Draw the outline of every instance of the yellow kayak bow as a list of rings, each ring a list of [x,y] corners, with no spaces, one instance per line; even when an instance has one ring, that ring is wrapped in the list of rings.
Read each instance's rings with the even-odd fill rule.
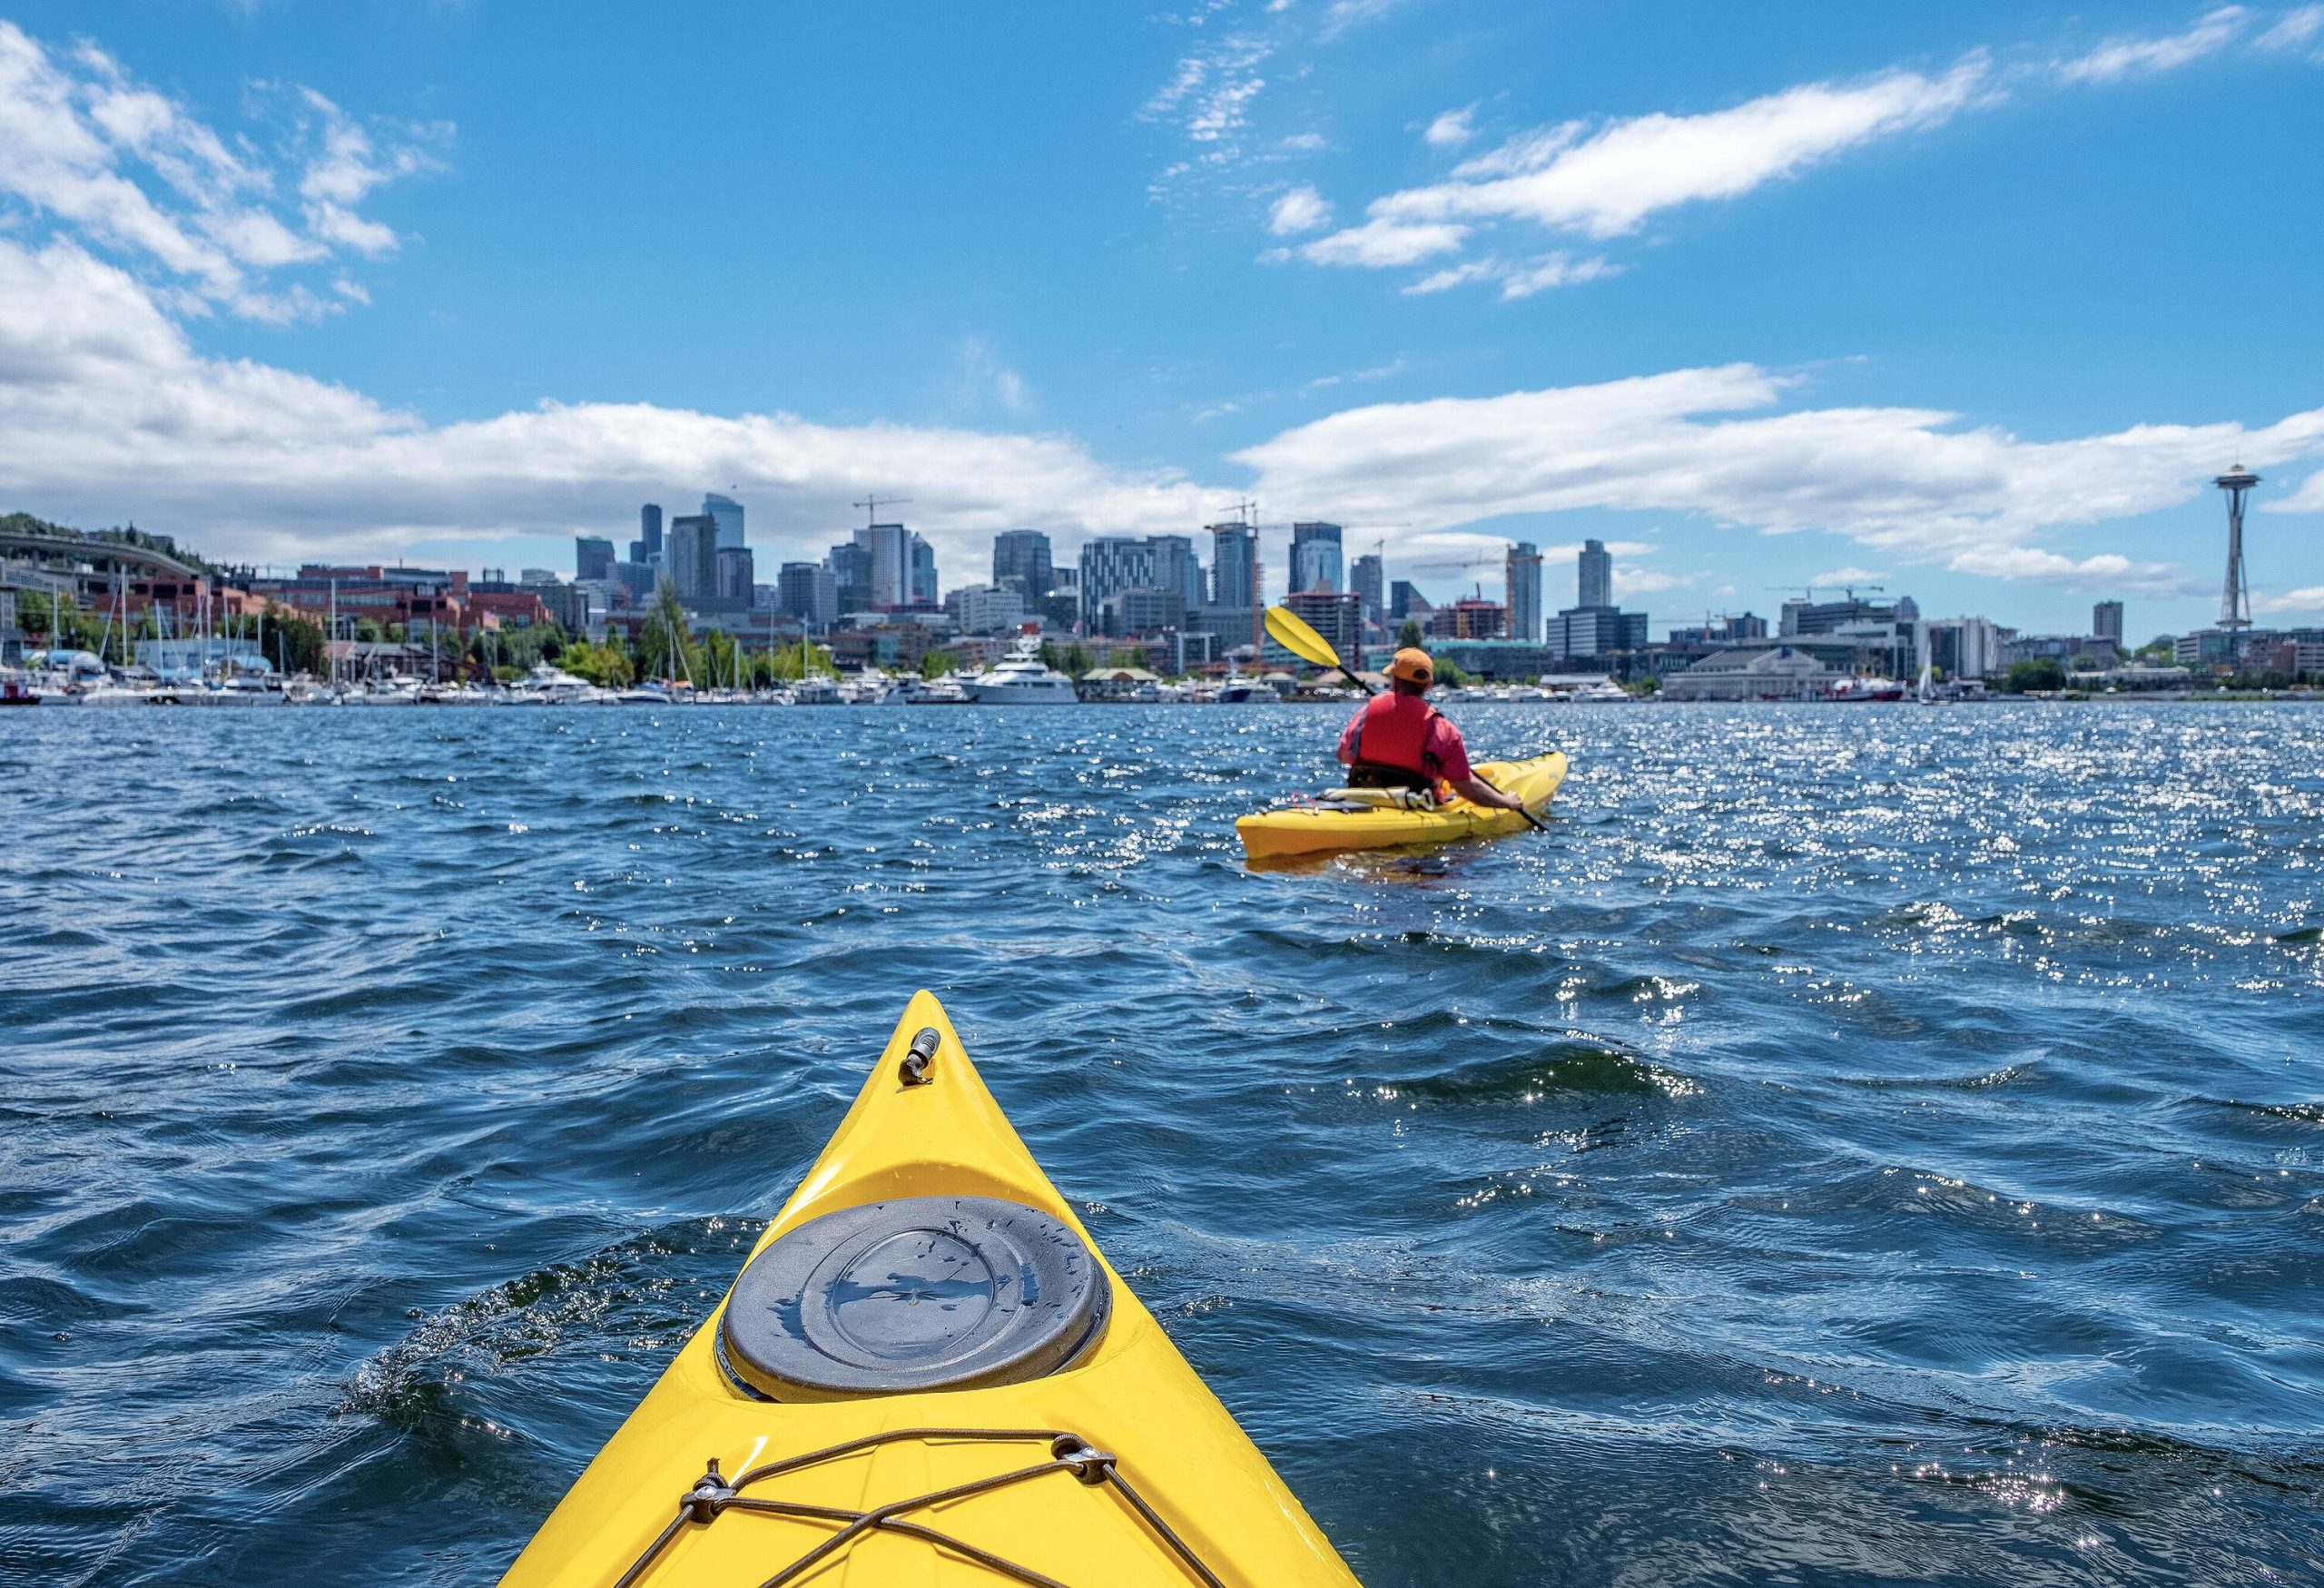
[[[812,1583],[819,1588],[987,1588],[1009,1582],[1067,1588],[1354,1588],[1355,1580],[1278,1476],[1094,1246],[985,1089],[938,1001],[916,992],[878,1063],[825,1149],[759,1241],[738,1283],[576,1482],[505,1576],[506,1588],[718,1588]]]

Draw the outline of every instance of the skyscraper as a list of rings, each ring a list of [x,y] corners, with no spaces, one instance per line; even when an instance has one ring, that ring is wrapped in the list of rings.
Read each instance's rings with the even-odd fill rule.
[[[1341,526],[1327,521],[1294,522],[1291,552],[1291,592],[1338,591],[1342,586],[1343,557]]]
[[[714,551],[714,603],[721,610],[745,611],[753,606],[754,587],[754,556],[747,547],[716,547]]]
[[[931,545],[915,532],[910,538],[910,567],[906,605],[934,607],[940,603],[939,578],[934,551]]]
[[[1191,538],[1185,536],[1167,535],[1147,538],[1154,559],[1154,572],[1150,583],[1177,596],[1185,607],[1200,606],[1205,594],[1204,575]]]
[[[1350,587],[1359,598],[1362,622],[1368,625],[1381,621],[1384,616],[1384,570],[1382,557],[1376,554],[1366,554],[1354,559],[1350,570]]]
[[[1134,537],[1096,537],[1084,544],[1079,556],[1079,609],[1086,623],[1095,618],[1108,597],[1120,590],[1157,585],[1152,542]]]
[[[1573,602],[1576,607],[1613,607],[1613,558],[1606,555],[1606,543],[1599,539],[1586,539],[1582,544],[1582,587]]]
[[[692,608],[714,605],[718,597],[715,567],[717,521],[706,515],[676,517],[669,522],[663,563],[682,602]]]
[[[889,609],[910,603],[912,572],[911,533],[901,523],[874,524],[855,532],[855,542],[870,555],[869,605],[875,609]]]
[[[2093,638],[2111,642],[2119,649],[2122,644],[2123,630],[2123,603],[2119,600],[2104,600],[2093,605],[2092,635]]]
[[[1537,643],[1542,636],[1542,588],[1541,558],[1534,543],[1512,542],[1507,554],[1505,597],[1509,638]]]
[[[745,545],[744,509],[740,503],[724,495],[711,493],[704,498],[703,514],[713,518],[717,526],[717,548],[722,549],[738,549]]]
[[[640,538],[631,545],[631,562],[651,565],[660,562],[664,550],[664,527],[662,508],[655,504],[645,504],[640,509]]]
[[[777,578],[777,612],[795,618],[812,631],[826,628],[836,620],[840,610],[836,583],[830,568],[805,561],[783,564]]]
[[[852,538],[830,547],[825,564],[833,577],[835,610],[842,614],[867,610],[874,605],[872,594],[872,561],[866,531],[857,531]]]
[[[614,544],[609,538],[598,537],[576,537],[576,581],[605,581],[611,579],[614,558]]]
[[[1237,608],[1259,607],[1256,531],[1242,523],[1224,523],[1208,526],[1214,545],[1211,581],[1211,602],[1217,607]]]
[[[993,581],[998,584],[1010,578],[1019,579],[1029,608],[1036,608],[1054,586],[1052,550],[1049,537],[1039,529],[1014,529],[1002,532],[994,538],[992,565]]]

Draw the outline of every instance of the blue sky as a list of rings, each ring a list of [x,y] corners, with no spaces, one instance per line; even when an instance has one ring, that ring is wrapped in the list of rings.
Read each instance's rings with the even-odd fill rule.
[[[948,587],[977,575],[991,531],[1190,532],[1249,492],[1265,520],[1335,518],[1440,598],[1511,536],[1557,549],[1551,597],[1571,599],[1570,547],[1587,535],[1614,542],[1626,598],[1666,622],[1779,603],[1777,586],[1856,581],[2034,629],[2082,629],[2093,597],[2122,596],[2136,635],[2202,624],[2216,609],[2223,527],[2206,478],[2242,456],[2265,476],[2248,556],[2264,616],[2324,622],[2324,319],[2316,311],[2324,137],[2324,5],[1876,6],[1239,0],[1157,13],[1116,6],[610,6],[179,0],[0,7],[0,504],[90,526],[131,519],[234,556],[568,566],[576,530],[628,535],[637,504],[735,488],[763,562],[821,552],[876,488],[937,542]]]

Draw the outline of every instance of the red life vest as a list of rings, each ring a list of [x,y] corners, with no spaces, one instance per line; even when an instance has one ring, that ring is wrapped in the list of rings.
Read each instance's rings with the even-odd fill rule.
[[[1429,748],[1435,712],[1423,696],[1391,692],[1374,696],[1366,705],[1354,735],[1353,764],[1390,769],[1407,774],[1426,785],[1442,775],[1442,764]]]

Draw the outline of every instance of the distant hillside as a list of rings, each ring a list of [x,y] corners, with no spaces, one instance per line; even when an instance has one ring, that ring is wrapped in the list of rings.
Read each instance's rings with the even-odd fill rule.
[[[213,575],[224,575],[229,570],[200,554],[179,546],[172,537],[144,531],[132,526],[89,532],[54,523],[27,513],[13,512],[0,517],[0,532],[50,535],[65,538],[94,540],[138,547],[168,556]]]

